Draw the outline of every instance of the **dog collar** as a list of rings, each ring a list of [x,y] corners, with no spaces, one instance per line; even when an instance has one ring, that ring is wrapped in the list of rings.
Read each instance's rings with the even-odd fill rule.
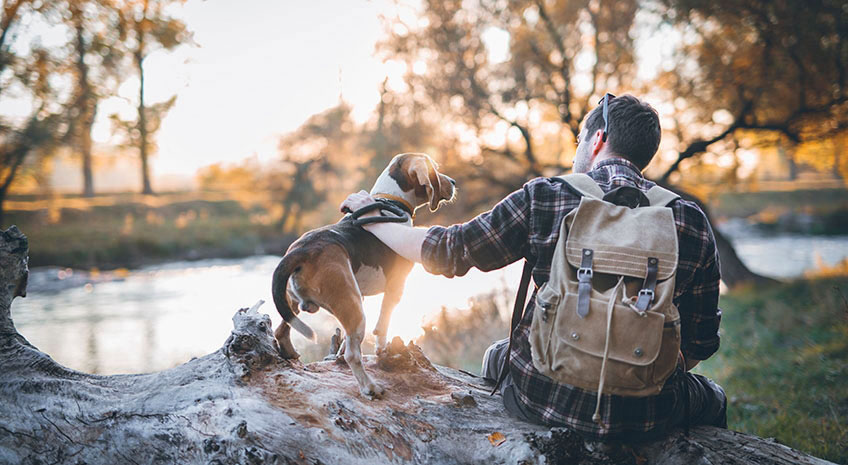
[[[382,199],[398,203],[400,207],[407,211],[407,212],[413,220],[415,216],[414,209],[409,202],[404,199],[400,197],[389,194],[379,193],[371,195],[376,199]]]

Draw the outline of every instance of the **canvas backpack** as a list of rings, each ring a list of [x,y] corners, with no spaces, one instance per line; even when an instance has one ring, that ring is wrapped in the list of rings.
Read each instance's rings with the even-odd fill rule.
[[[533,364],[538,371],[558,382],[599,393],[593,420],[600,422],[601,393],[637,397],[657,395],[676,367],[680,345],[680,317],[673,300],[678,256],[678,238],[672,210],[666,206],[680,197],[658,185],[645,192],[630,186],[619,187],[605,194],[592,178],[584,174],[572,174],[552,179],[566,183],[582,195],[579,206],[563,218],[552,262],[549,280],[538,289],[529,337]],[[525,264],[525,275],[533,268]],[[523,276],[522,283],[529,282],[528,276]],[[520,320],[513,315],[513,324]]]

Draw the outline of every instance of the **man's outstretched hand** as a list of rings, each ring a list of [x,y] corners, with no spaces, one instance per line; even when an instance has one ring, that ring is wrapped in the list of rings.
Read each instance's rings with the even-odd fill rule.
[[[363,207],[373,204],[376,200],[367,191],[362,190],[358,192],[350,194],[340,205],[340,211],[343,213],[351,213],[356,211]],[[378,215],[378,211],[376,211],[363,215],[363,217]]]

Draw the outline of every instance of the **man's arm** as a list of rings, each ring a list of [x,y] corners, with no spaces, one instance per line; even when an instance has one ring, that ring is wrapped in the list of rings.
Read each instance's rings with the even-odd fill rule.
[[[713,233],[705,214],[694,204],[678,200],[673,208],[678,209],[678,214],[674,215],[682,220],[678,223],[679,241],[678,279],[682,279],[684,274],[689,275],[688,282],[683,283],[683,292],[676,301],[681,319],[681,350],[686,362],[687,370],[691,369],[701,361],[707,359],[718,350],[720,343],[719,328],[721,313],[719,306],[720,264]]]
[[[417,263],[421,263],[421,250],[428,228],[412,228],[396,223],[373,223],[362,226],[396,253],[409,260]],[[376,202],[367,191],[362,191],[352,194],[341,204],[340,209],[344,212],[346,208],[353,211]],[[361,218],[380,215],[376,210],[363,215]]]
[[[524,257],[528,249],[528,237],[531,205],[529,190],[527,186],[509,195],[489,211],[479,215],[468,222],[447,227],[414,228],[394,223],[380,223],[363,226],[370,232],[401,256],[413,261],[422,263],[428,272],[449,277],[462,276],[473,266],[483,271],[498,269]],[[353,211],[370,204],[374,201],[367,192],[361,191],[348,197],[342,205],[342,209],[348,208]]]

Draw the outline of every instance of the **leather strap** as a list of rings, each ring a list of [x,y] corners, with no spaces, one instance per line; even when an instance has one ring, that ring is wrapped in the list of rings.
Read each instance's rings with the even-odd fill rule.
[[[655,185],[646,192],[645,194],[649,201],[651,206],[667,206],[672,202],[681,197],[679,195],[658,185]]]
[[[494,395],[498,390],[506,376],[509,370],[509,359],[513,342],[513,334],[523,317],[524,311],[523,311],[533,267],[533,265],[529,260],[525,260],[522,275],[514,304],[509,335],[509,341],[507,351],[500,372],[497,382],[490,395]]]
[[[582,173],[574,173],[563,176],[551,178],[564,182],[584,196],[595,199],[602,199],[605,195],[603,190],[597,184],[589,175]]]
[[[654,257],[649,257],[647,263],[647,273],[642,288],[639,292],[635,307],[640,312],[645,312],[653,302],[656,288],[658,271],[658,259]]]
[[[411,218],[403,207],[393,204],[391,200],[378,199],[378,201],[363,207],[355,211],[355,212],[346,207],[343,211],[350,214],[354,224],[360,227],[367,224],[387,222],[405,223]],[[364,214],[374,210],[386,210],[397,216],[376,216],[359,218]]]
[[[590,306],[590,299],[592,287],[592,282],[593,272],[592,268],[593,258],[593,250],[585,248],[582,251],[582,256],[581,265],[577,272],[578,284],[578,296],[576,312],[580,318],[584,318],[588,315]]]

